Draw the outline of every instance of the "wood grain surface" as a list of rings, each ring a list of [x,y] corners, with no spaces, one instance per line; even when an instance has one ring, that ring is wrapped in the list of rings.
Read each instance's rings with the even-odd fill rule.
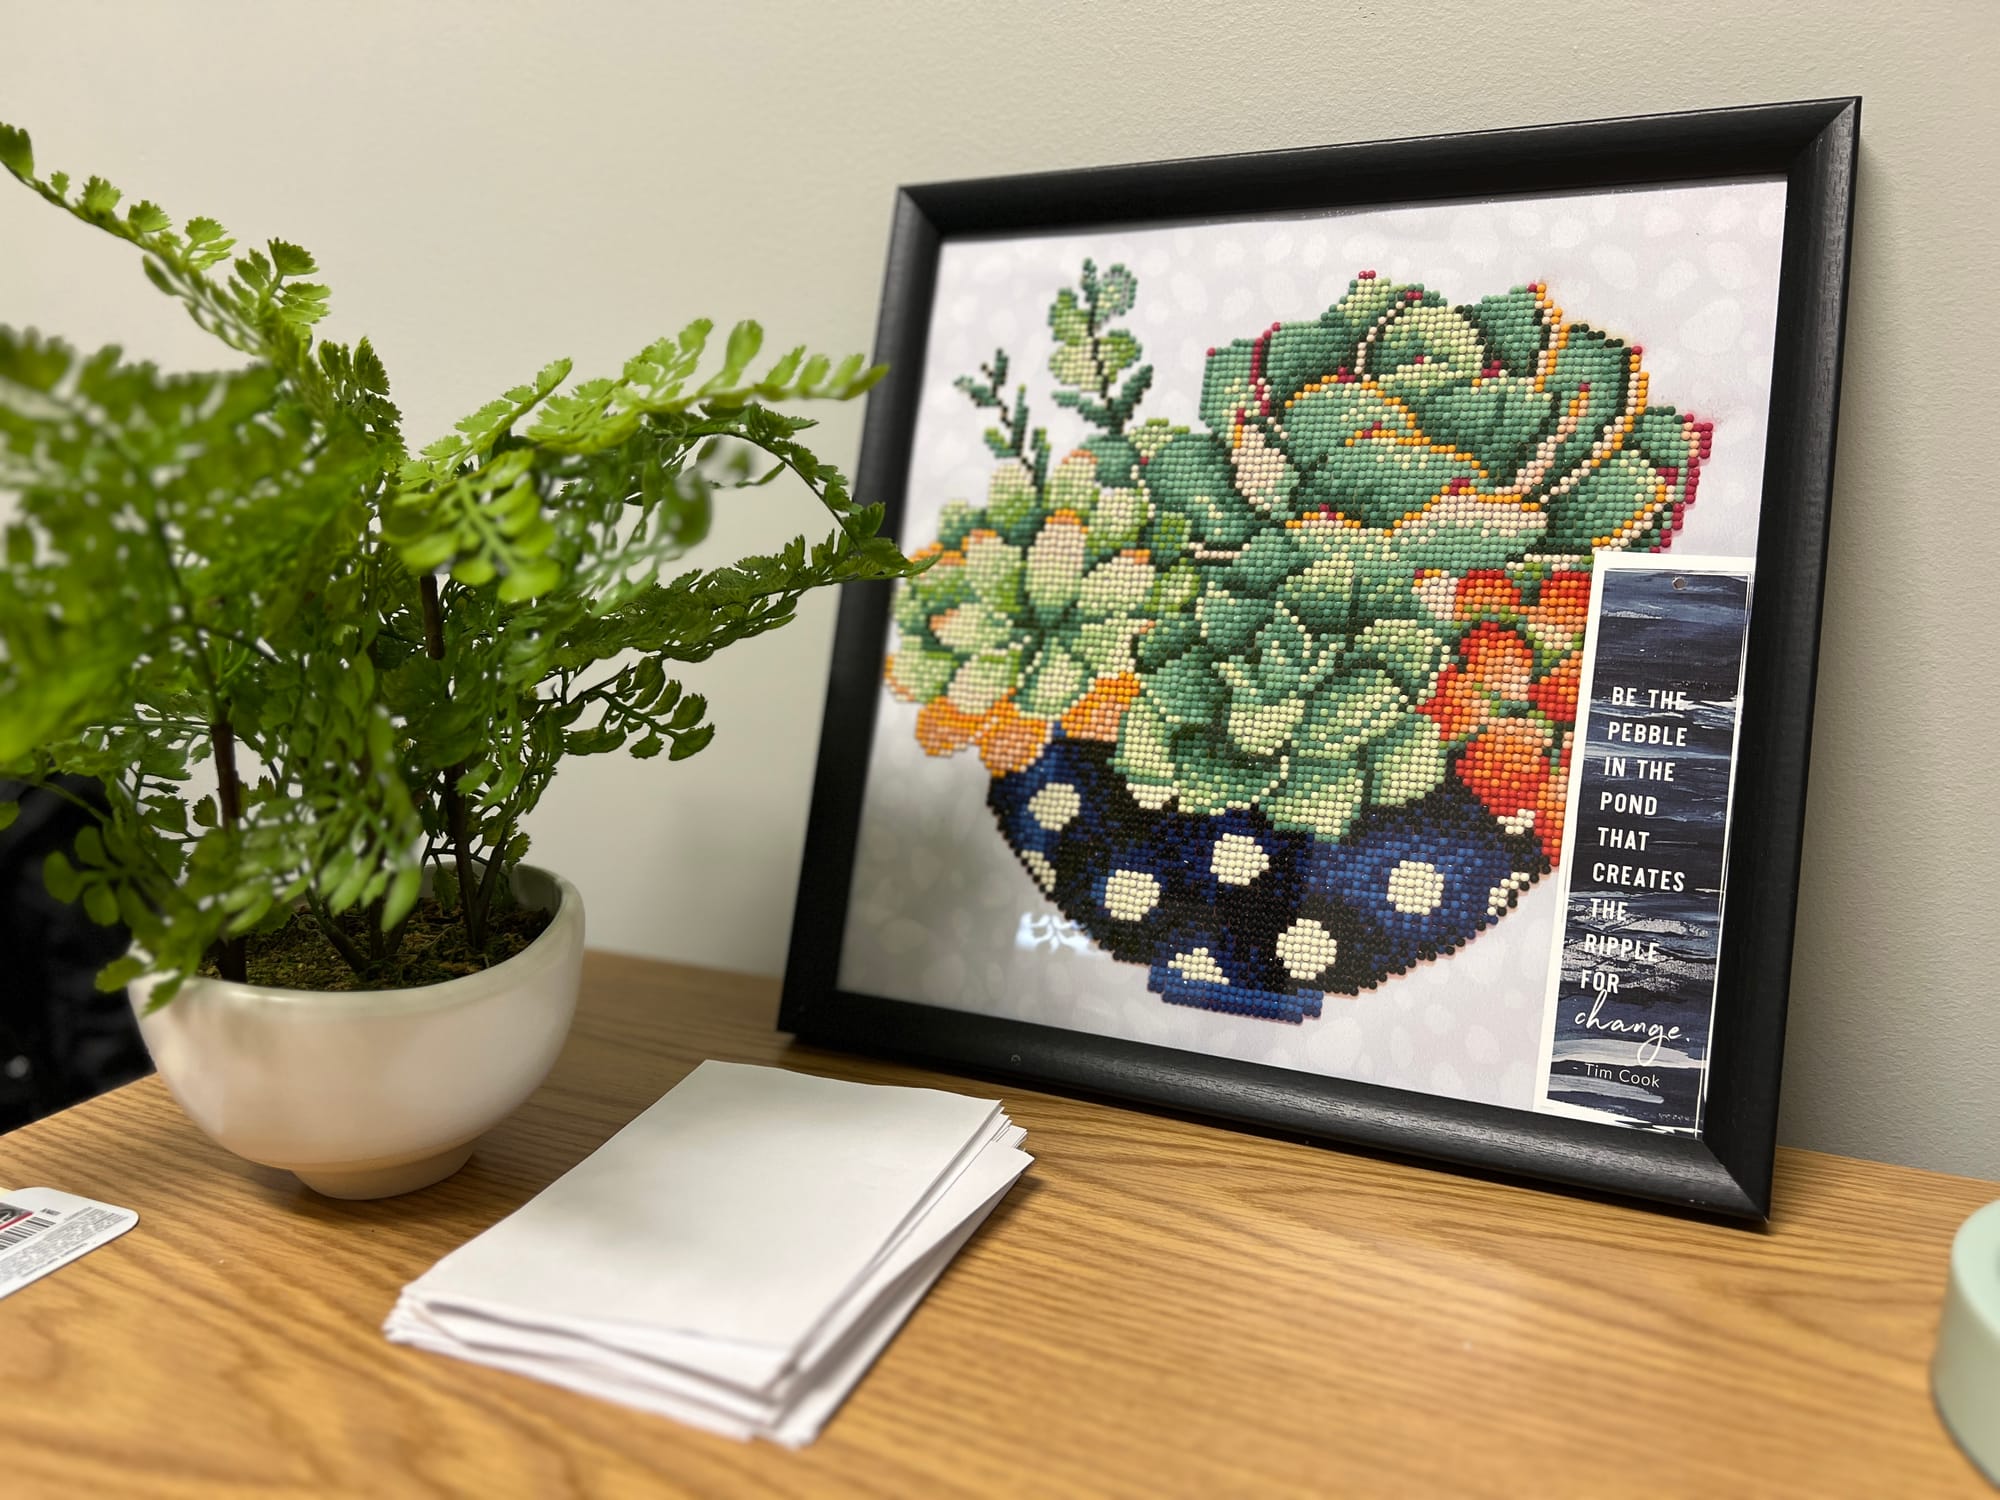
[[[200,1137],[151,1079],[0,1139],[0,1187],[51,1186],[138,1209],[142,1222],[123,1238],[0,1302],[0,1487],[9,1496],[303,1496],[950,1495],[1939,1496],[1990,1494],[1938,1424],[1925,1381],[1952,1232],[1996,1185],[1794,1151],[1781,1154],[1774,1221],[1762,1232],[797,1048],[772,1032],[775,982],[593,954],[576,1030],[549,1083],[446,1184],[400,1199],[354,1205],[317,1198],[286,1174],[242,1163]],[[861,1080],[936,1083],[1005,1098],[1038,1162],[942,1279],[818,1443],[802,1453],[730,1442],[522,1379],[388,1344],[378,1329],[400,1286],[581,1159],[705,1056],[772,1063]]]

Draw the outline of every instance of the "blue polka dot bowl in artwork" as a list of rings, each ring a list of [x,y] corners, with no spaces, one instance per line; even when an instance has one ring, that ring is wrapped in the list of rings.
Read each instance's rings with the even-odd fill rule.
[[[1031,765],[991,781],[988,802],[1008,843],[1035,884],[1107,953],[1149,968],[1149,988],[1170,1003],[1294,1023],[1320,1014],[1324,994],[1358,994],[1422,961],[1454,951],[1511,909],[1521,892],[1551,868],[1532,835],[1511,832],[1453,777],[1420,802],[1371,810],[1337,844],[1275,827],[1254,807],[1203,815],[1142,807],[1111,763],[1112,745],[1057,732]]]

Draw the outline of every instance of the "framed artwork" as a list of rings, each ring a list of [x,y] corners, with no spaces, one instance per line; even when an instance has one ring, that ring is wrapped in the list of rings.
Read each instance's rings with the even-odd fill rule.
[[[911,187],[899,192],[877,349],[892,371],[871,398],[857,482],[926,573],[844,594],[780,1024],[809,1042],[886,1052],[1242,1123],[1758,1219],[1768,1214],[1833,452],[1859,100],[1835,100]]]

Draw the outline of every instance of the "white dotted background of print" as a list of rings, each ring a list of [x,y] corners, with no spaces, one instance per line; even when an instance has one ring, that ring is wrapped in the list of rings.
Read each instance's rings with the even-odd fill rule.
[[[953,498],[981,503],[994,462],[980,438],[988,419],[951,385],[1004,347],[1058,458],[1092,430],[1050,401],[1048,303],[1089,257],[1136,272],[1139,300],[1127,319],[1156,375],[1139,414],[1195,427],[1205,352],[1279,321],[1310,320],[1339,299],[1359,270],[1421,283],[1460,304],[1541,279],[1567,316],[1642,345],[1653,399],[1715,423],[1714,448],[1675,550],[1712,555],[1749,556],[1755,549],[1784,209],[1783,181],[1766,180],[1230,222],[947,242],[940,257],[901,539],[910,548],[932,539],[941,507]],[[1296,1026],[1167,1005],[1147,988],[1147,968],[1046,938],[1023,944],[1024,923],[1046,934],[1056,913],[1006,844],[985,801],[988,778],[975,752],[932,758],[914,740],[916,708],[884,695],[871,752],[840,974],[842,988],[1457,1098],[1532,1108],[1556,902],[1551,879],[1528,890],[1515,910],[1459,951],[1355,997],[1328,997],[1323,1015]]]

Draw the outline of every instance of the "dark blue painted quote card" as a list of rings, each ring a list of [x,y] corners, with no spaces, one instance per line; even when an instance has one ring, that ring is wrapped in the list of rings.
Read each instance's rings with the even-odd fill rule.
[[[1724,900],[1724,865],[1751,581],[1749,559],[1673,559],[1658,555],[1598,560],[1562,861],[1565,884],[1546,1021],[1542,1108],[1656,1130],[1699,1133],[1706,1081]]]

